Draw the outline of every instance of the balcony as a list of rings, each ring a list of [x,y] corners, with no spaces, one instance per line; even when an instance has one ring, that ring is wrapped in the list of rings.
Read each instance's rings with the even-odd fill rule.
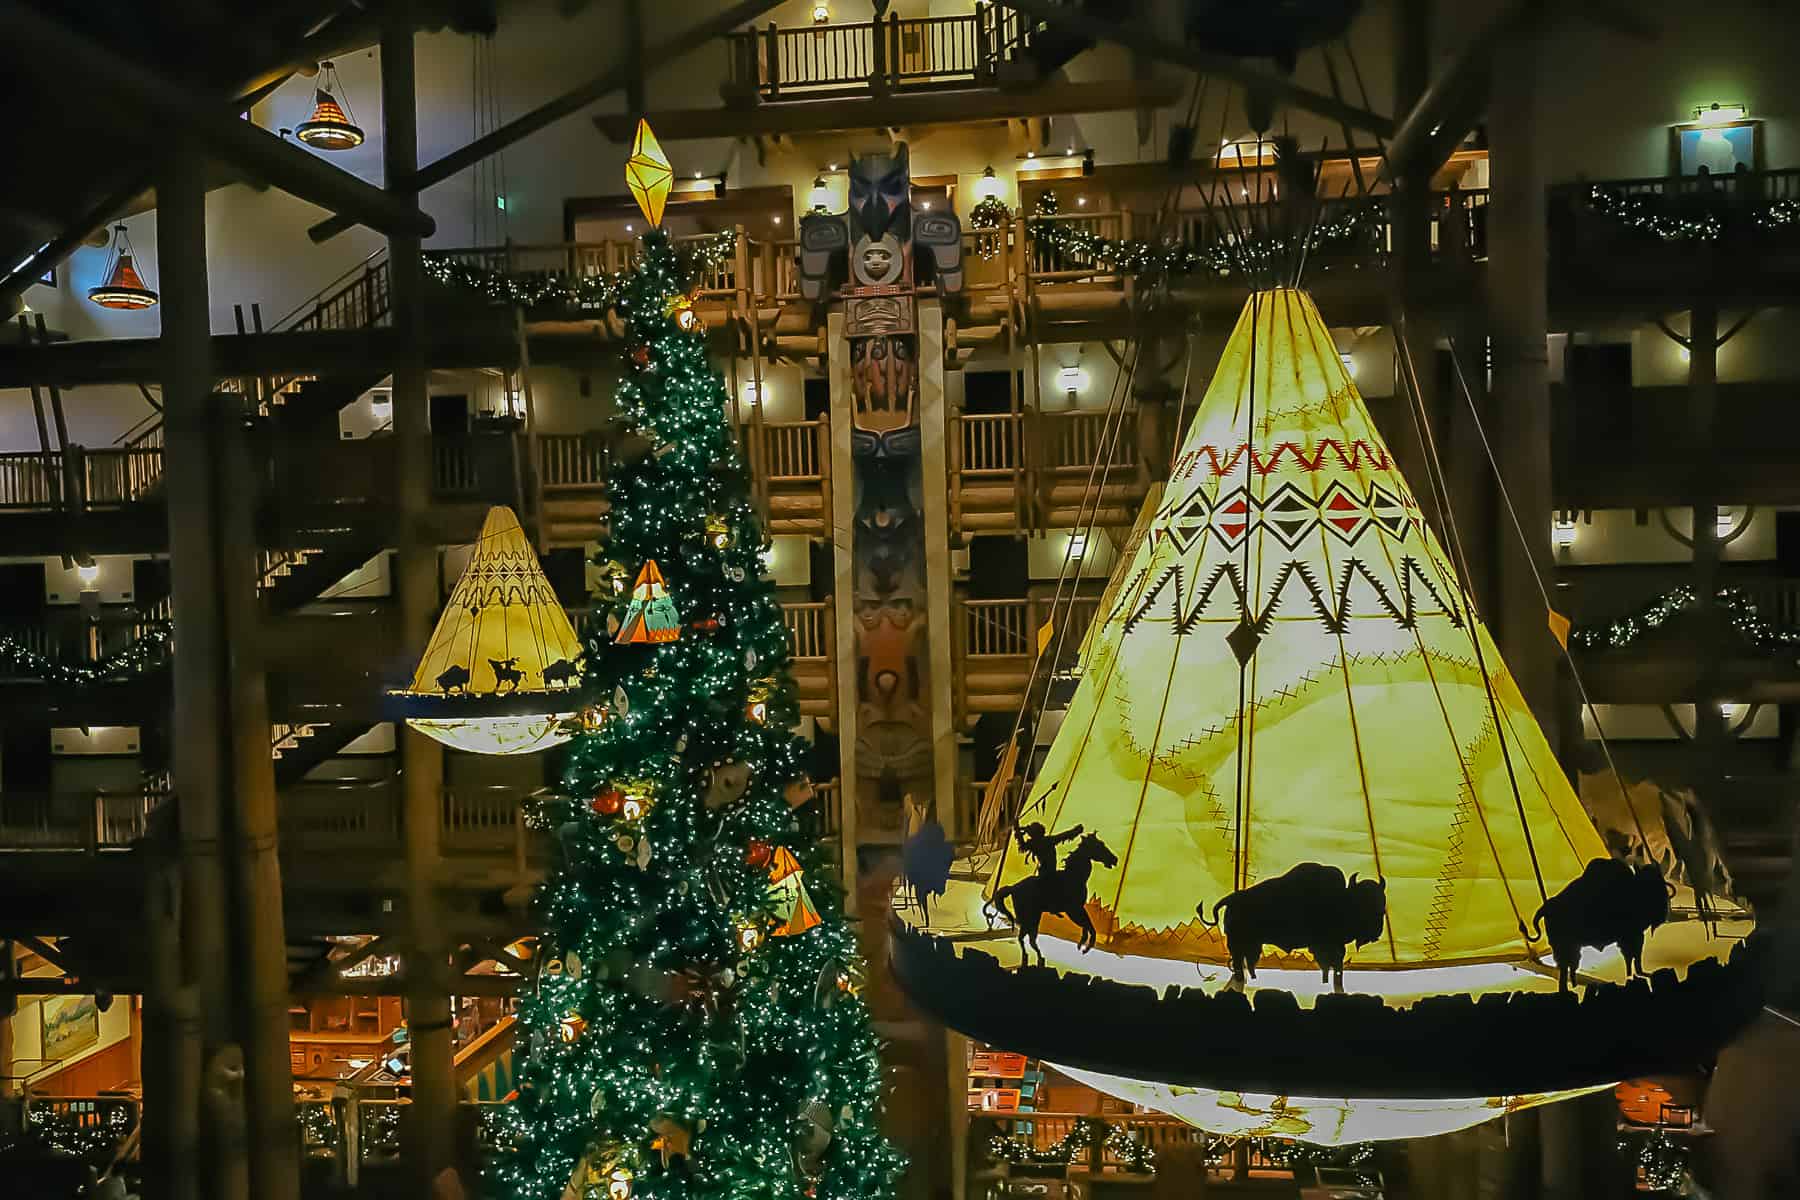
[[[1031,19],[1003,6],[978,3],[971,14],[907,19],[894,14],[868,22],[815,24],[785,30],[774,24],[728,35],[730,73],[721,90],[727,101],[742,103],[877,96],[906,92],[991,86],[1003,79],[1034,80],[1041,69],[1031,55],[1035,44],[1048,40]]]
[[[1156,445],[1147,446],[1149,426],[1141,428],[1138,411],[1127,409],[1111,418],[1103,411],[1032,412],[997,414],[954,414],[951,442],[951,526],[958,534],[1015,533],[1053,528],[1132,525],[1153,479],[1166,473],[1169,451],[1158,434]]]
[[[1038,656],[1038,638],[1047,623],[1051,624],[1052,638],[1046,650],[1057,654],[1055,670],[1067,671],[1076,667],[1082,641],[1100,606],[1099,595],[1077,594],[1056,602],[1048,595],[1019,599],[959,599],[952,614],[955,626],[952,648],[955,711],[959,716],[1014,712],[1023,706]]]

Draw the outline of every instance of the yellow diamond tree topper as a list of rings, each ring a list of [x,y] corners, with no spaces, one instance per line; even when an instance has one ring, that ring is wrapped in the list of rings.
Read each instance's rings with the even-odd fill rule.
[[[631,154],[627,161],[625,172],[628,186],[640,209],[652,226],[660,226],[673,175],[671,163],[646,120],[640,119],[635,132]]]

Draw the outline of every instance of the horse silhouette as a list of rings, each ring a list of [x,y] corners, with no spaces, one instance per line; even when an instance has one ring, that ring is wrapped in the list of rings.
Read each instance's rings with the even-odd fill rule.
[[[1046,874],[1029,876],[998,890],[984,908],[984,913],[996,909],[1015,924],[1022,962],[1026,961],[1026,941],[1037,955],[1038,966],[1044,965],[1044,958],[1038,943],[1039,924],[1044,914],[1061,914],[1071,919],[1082,930],[1077,947],[1084,953],[1094,946],[1097,933],[1086,911],[1089,875],[1095,862],[1110,869],[1117,866],[1118,858],[1097,835],[1088,832],[1069,854],[1061,867]]]
[[[515,692],[524,682],[524,672],[518,669],[518,656],[498,660],[492,659],[488,660],[496,676],[496,693],[509,684]]]

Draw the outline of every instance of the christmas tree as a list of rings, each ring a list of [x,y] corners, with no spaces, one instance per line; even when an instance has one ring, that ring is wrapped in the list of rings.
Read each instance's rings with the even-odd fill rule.
[[[500,1142],[511,1147],[494,1170],[500,1193],[523,1200],[681,1200],[686,1197],[873,1200],[889,1195],[903,1162],[877,1130],[880,1083],[877,1040],[861,996],[859,955],[816,832],[781,612],[758,567],[764,539],[725,412],[727,394],[686,295],[699,264],[656,229],[644,237],[642,262],[619,282],[615,308],[625,327],[625,375],[616,400],[632,431],[610,471],[610,533],[601,554],[603,588],[586,631],[587,730],[570,744],[562,792],[539,816],[554,832],[555,860],[537,898],[539,972],[521,1002],[520,1095],[501,1121]]]

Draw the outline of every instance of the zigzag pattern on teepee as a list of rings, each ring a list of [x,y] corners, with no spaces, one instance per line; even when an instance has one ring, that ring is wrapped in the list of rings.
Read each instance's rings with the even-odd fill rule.
[[[1186,480],[1205,462],[1211,478],[1221,478],[1232,473],[1247,456],[1251,469],[1256,475],[1267,476],[1280,467],[1285,457],[1292,457],[1299,469],[1311,473],[1320,470],[1328,450],[1333,453],[1342,469],[1353,472],[1366,469],[1384,471],[1391,469],[1391,459],[1384,447],[1355,438],[1347,450],[1340,440],[1328,438],[1315,443],[1310,455],[1299,443],[1288,441],[1280,442],[1266,455],[1260,453],[1246,440],[1227,451],[1221,460],[1220,447],[1205,443],[1183,452],[1178,459],[1170,480],[1171,486]]]
[[[1169,565],[1134,602],[1128,595],[1108,618],[1109,622],[1131,605],[1123,623],[1126,634],[1153,615],[1165,591],[1171,592],[1166,611],[1178,634],[1192,633],[1204,619],[1221,582],[1227,582],[1236,607],[1214,614],[1214,619],[1235,617],[1264,633],[1283,600],[1283,592],[1291,579],[1300,579],[1316,614],[1328,632],[1343,632],[1354,613],[1351,586],[1360,578],[1373,591],[1376,603],[1400,628],[1412,629],[1421,615],[1444,615],[1455,628],[1464,627],[1463,611],[1428,579],[1417,558],[1404,555],[1399,564],[1399,599],[1360,558],[1346,559],[1334,590],[1323,589],[1308,565],[1300,560],[1285,561],[1268,590],[1259,611],[1252,611],[1237,563],[1220,563],[1196,593],[1184,590],[1184,567],[1180,564]],[[1436,606],[1421,610],[1415,584]],[[1148,575],[1143,571],[1125,591],[1136,593]]]

